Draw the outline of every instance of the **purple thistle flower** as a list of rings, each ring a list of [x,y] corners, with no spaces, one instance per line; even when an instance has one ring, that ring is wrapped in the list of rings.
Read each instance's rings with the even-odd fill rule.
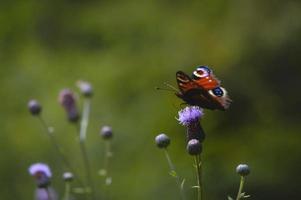
[[[183,109],[178,112],[179,116],[178,120],[180,124],[185,125],[183,126],[188,126],[189,124],[194,123],[197,121],[198,121],[203,117],[204,113],[203,114],[203,109],[197,106],[189,106]]]
[[[79,114],[76,106],[76,102],[75,97],[72,91],[68,89],[64,89],[60,92],[59,97],[59,101],[62,106],[63,106],[67,113],[68,117],[68,119],[72,122],[77,122],[79,118]]]
[[[29,168],[29,171],[30,175],[35,176],[39,173],[43,173],[44,174],[48,177],[51,178],[52,176],[51,170],[50,169],[47,164],[41,163],[34,163],[36,164],[32,164]]]
[[[29,171],[30,175],[34,176],[36,180],[37,187],[40,188],[47,188],[50,184],[50,179],[52,175],[50,170],[48,166],[48,165],[41,163],[35,163],[37,164],[33,164],[29,167]]]
[[[200,119],[203,117],[204,113],[203,114],[203,109],[197,106],[189,106],[183,109],[178,112],[179,116],[179,118],[177,119],[181,125],[183,125],[187,127],[187,141],[189,141],[192,139],[196,139],[200,141],[201,143],[205,138],[205,134],[202,128],[200,123]]]

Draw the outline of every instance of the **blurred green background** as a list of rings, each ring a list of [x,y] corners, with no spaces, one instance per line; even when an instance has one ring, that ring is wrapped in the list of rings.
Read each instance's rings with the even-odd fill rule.
[[[300,165],[301,161],[300,134],[301,102],[300,98],[301,30],[301,1],[235,1],[207,0],[200,1],[160,0],[97,1],[93,0],[17,0],[0,2],[0,70],[1,96],[0,112],[0,197],[6,200],[33,199],[34,182],[27,171],[30,164],[37,162],[49,163],[54,175],[53,186],[62,196],[63,190],[62,173],[65,169],[57,157],[38,120],[30,116],[27,110],[27,101],[32,98],[38,99],[43,106],[43,116],[55,128],[57,137],[75,166],[80,170],[83,166],[75,136],[75,128],[68,123],[64,112],[56,99],[60,90],[67,87],[76,90],[75,82],[80,79],[90,81],[93,85],[95,93],[92,104],[91,123],[88,129],[88,150],[99,190],[102,194],[102,178],[95,174],[103,165],[104,143],[98,134],[100,127],[107,124],[114,128],[113,150],[114,154],[110,168],[113,182],[109,189],[109,199],[143,199],[147,200],[162,199],[180,199],[173,179],[168,174],[168,167],[162,151],[155,147],[154,137],[163,131],[171,137],[170,153],[180,175],[186,178],[186,188],[189,199],[195,199],[195,190],[190,188],[195,182],[193,160],[186,152],[185,129],[175,121],[181,102],[173,93],[154,90],[158,86],[162,86],[165,81],[176,85],[175,72],[180,69],[190,74],[197,65],[210,65],[233,99],[233,103],[227,112],[207,111],[202,123],[207,135],[203,152],[205,197],[209,200],[226,199],[227,195],[236,196],[239,178],[235,171],[236,164],[248,162],[252,171],[247,180],[245,190],[255,199],[300,199]]]

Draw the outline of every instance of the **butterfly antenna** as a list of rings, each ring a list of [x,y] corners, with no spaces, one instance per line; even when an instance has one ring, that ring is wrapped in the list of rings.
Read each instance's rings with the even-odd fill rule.
[[[157,90],[163,90],[173,92],[179,92],[176,88],[169,84],[165,82],[164,81],[164,85],[168,87],[166,88],[156,87]]]
[[[170,84],[166,82],[164,82],[164,86],[165,85],[172,90],[176,92],[179,92],[179,90]]]

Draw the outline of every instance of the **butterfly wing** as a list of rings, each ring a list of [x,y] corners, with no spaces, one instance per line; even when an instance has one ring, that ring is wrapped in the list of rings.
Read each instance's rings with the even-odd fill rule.
[[[220,110],[224,110],[228,109],[232,101],[227,94],[227,92],[224,88],[220,86],[220,82],[214,75],[212,71],[209,67],[205,66],[199,66],[193,73],[192,78],[185,73],[181,71],[176,72],[176,77],[178,85],[180,92],[175,94],[189,105],[195,105],[200,107],[214,110],[216,109]]]
[[[205,90],[204,95],[210,103],[209,105],[210,109],[215,109],[224,110],[228,109],[232,101],[227,94],[227,93],[226,89],[220,86],[220,82],[215,76],[210,68],[206,66],[200,66],[193,72],[192,79],[195,82],[201,87]]]
[[[176,77],[177,83],[181,93],[183,93],[183,94],[188,92],[189,91],[194,89],[198,89],[199,88],[198,84],[197,84],[185,73],[181,71],[179,71],[176,73]]]
[[[205,97],[203,93],[206,92],[202,87],[201,87],[194,81],[185,73],[181,71],[179,71],[176,73],[176,77],[178,85],[180,92],[176,93],[176,95],[188,104],[191,105],[195,105],[199,106],[204,107],[204,105],[208,105],[210,102],[209,102],[207,97]]]

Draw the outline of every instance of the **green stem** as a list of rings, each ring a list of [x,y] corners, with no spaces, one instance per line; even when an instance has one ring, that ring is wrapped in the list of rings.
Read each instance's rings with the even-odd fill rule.
[[[181,183],[180,177],[178,175],[175,170],[175,166],[174,166],[173,162],[172,162],[168,152],[166,148],[164,148],[164,152],[169,166],[170,170],[175,176],[177,185],[178,185],[180,191],[181,199],[184,200],[186,199],[184,191],[182,186]]]
[[[64,198],[65,200],[69,200],[70,199],[70,195],[71,185],[69,181],[65,181],[65,187]]]
[[[52,127],[49,127],[44,119],[40,114],[38,118],[42,125],[45,130],[46,133],[49,138],[52,145],[57,153],[57,154],[60,158],[64,164],[74,175],[79,184],[83,187],[83,184],[81,180],[75,170],[72,166],[69,161],[65,155],[63,150],[57,141],[53,133],[54,133],[54,131]]]
[[[91,188],[91,194],[92,194],[91,198],[94,200],[96,199],[95,194],[95,189],[93,180],[91,174],[91,170],[89,161],[88,156],[86,150],[85,142],[86,138],[87,129],[89,120],[90,106],[90,100],[89,98],[85,98],[84,101],[83,110],[82,114],[83,113],[82,119],[80,124],[79,137],[79,141],[81,153],[83,158],[84,166],[86,173],[86,178],[88,183]]]
[[[239,189],[237,195],[236,200],[237,200],[241,199],[241,195],[243,188],[245,180],[244,176],[241,176]]]
[[[105,143],[105,154],[104,165],[104,169],[106,173],[105,175],[106,179],[108,176],[108,172],[109,166],[108,168],[109,164],[109,160],[112,155],[111,148],[111,142],[110,140],[106,140]]]
[[[198,188],[197,187],[198,191],[198,198],[196,199],[201,200],[202,198],[203,193],[202,188],[202,168],[201,168],[202,166],[201,159],[200,155],[197,155],[194,157],[196,169],[197,180]]]

